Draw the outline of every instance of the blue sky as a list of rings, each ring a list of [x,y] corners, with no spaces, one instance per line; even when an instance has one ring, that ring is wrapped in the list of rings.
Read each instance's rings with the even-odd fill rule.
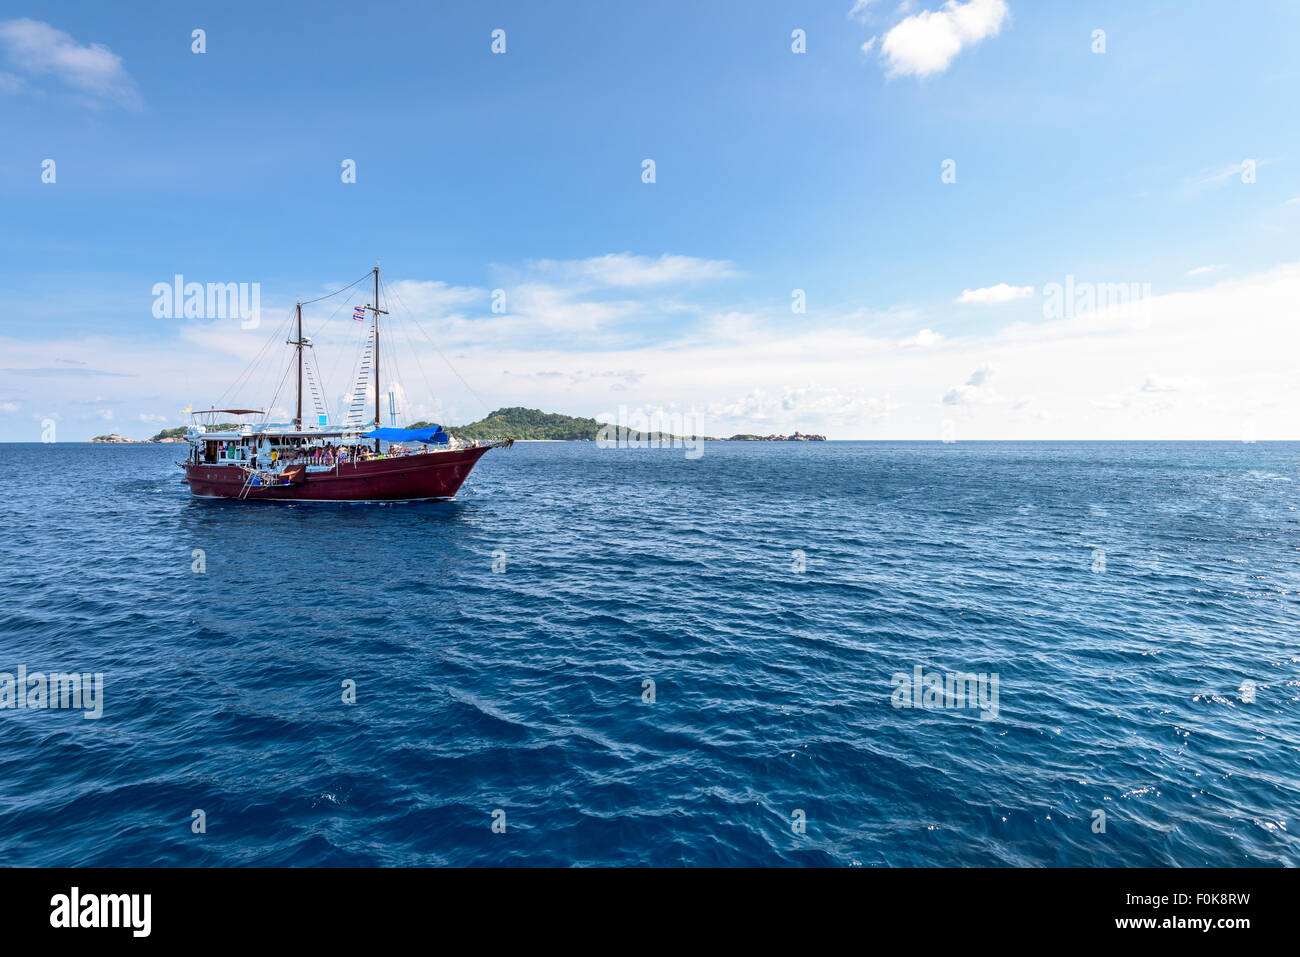
[[[36,441],[50,419],[64,441],[110,431],[138,437],[183,421],[177,410],[217,399],[294,303],[351,282],[379,258],[388,281],[474,392],[414,333],[401,396],[409,415],[466,422],[501,404],[592,415],[628,408],[694,410],[710,432],[814,430],[844,438],[1297,438],[1296,341],[1300,131],[1294,126],[1300,8],[1291,3],[1190,3],[843,2],[827,3],[199,4],[0,6],[0,117],[10,145],[0,160],[0,281],[8,306],[0,323],[0,440]],[[178,273],[195,282],[259,282],[264,322],[252,331],[229,319],[155,319],[151,288]],[[1049,315],[1046,289],[1067,279],[1143,290],[1144,306]],[[333,402],[345,391],[355,329],[311,315]],[[491,290],[507,291],[508,314],[491,313]],[[191,52],[193,29],[206,30],[206,53]],[[505,30],[506,53],[491,53],[492,30]],[[343,160],[356,161],[356,183],[341,182]],[[41,182],[43,160],[56,161],[56,182]],[[792,312],[792,290],[805,291],[807,311]],[[654,159],[656,182],[642,182],[643,159]],[[794,29],[805,31],[806,53],[792,52]],[[267,367],[270,392],[283,369]]]

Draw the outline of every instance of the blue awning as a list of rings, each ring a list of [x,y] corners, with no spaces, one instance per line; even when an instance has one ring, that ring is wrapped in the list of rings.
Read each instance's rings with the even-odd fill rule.
[[[420,442],[428,444],[447,444],[450,440],[450,436],[439,426],[418,429],[379,428],[363,434],[362,438],[378,439],[391,442]]]

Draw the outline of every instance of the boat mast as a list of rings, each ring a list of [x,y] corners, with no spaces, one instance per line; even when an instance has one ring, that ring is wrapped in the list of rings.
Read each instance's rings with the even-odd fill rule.
[[[297,323],[297,334],[295,339],[286,340],[287,344],[295,345],[297,353],[297,380],[296,391],[297,399],[295,425],[297,431],[302,431],[302,397],[303,371],[303,347],[305,343],[302,333],[302,313],[301,308],[302,304],[299,300],[296,307]]]
[[[379,265],[377,261],[374,271],[374,304],[375,308],[374,323],[375,399],[375,429],[381,428],[380,409],[380,347],[379,314]],[[380,443],[377,437],[375,443],[375,452],[378,453],[380,449]]]
[[[374,304],[370,307],[374,313],[374,338],[375,392],[375,429],[381,428],[380,401],[380,380],[379,323],[379,314],[387,314],[387,311],[380,309],[378,305],[379,299],[379,265],[378,260],[373,270],[374,278]],[[380,450],[380,440],[376,437],[375,444],[375,451],[377,455]]]
[[[303,368],[302,315],[300,300],[297,304],[297,340],[296,344],[297,352],[297,401],[295,423],[296,431],[302,431],[302,388]]]

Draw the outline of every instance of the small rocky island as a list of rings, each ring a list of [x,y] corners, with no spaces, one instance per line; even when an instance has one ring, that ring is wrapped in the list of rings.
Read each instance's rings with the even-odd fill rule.
[[[792,442],[827,441],[826,436],[814,434],[807,434],[797,431],[790,435],[771,434],[766,436],[747,434],[732,435],[728,441],[757,441],[780,442],[790,441]]]
[[[111,433],[90,438],[89,443],[122,444],[177,443],[185,442],[183,435],[186,430],[182,427],[177,429],[165,430],[146,440],[138,440],[124,437],[116,433]]]

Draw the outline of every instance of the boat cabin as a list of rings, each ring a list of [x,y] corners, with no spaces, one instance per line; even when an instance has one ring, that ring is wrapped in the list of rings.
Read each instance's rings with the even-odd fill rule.
[[[192,448],[190,460],[193,464],[239,465],[262,470],[273,470],[293,462],[309,462],[328,453],[331,466],[340,455],[348,459],[370,457],[370,444],[356,429],[347,431],[322,429],[298,431],[291,425],[245,426],[238,430],[219,430],[209,431],[202,426],[191,427],[186,436]]]
[[[191,447],[188,465],[232,465],[255,471],[277,473],[291,466],[302,465],[309,471],[332,469],[342,464],[423,452],[431,445],[458,447],[440,427],[412,430],[314,427],[302,428],[293,423],[218,425],[210,418],[207,424],[196,423],[187,430],[186,438]],[[262,414],[253,410],[207,410],[204,415],[220,412],[235,414]]]

